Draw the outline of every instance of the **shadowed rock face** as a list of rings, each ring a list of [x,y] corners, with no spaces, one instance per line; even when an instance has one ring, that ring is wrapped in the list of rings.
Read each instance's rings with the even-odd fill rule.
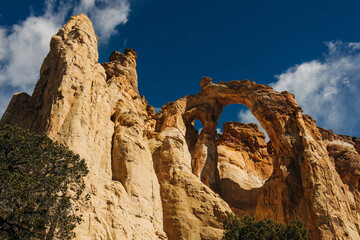
[[[161,113],[156,114],[154,110],[138,92],[135,51],[128,49],[123,53],[113,52],[108,63],[98,64],[97,39],[89,19],[84,15],[78,15],[71,18],[51,40],[50,51],[40,70],[40,77],[32,96],[22,93],[15,94],[1,120],[0,124],[18,125],[34,132],[47,134],[50,138],[66,145],[86,159],[90,172],[86,180],[86,192],[92,196],[90,202],[81,206],[79,211],[84,217],[84,222],[76,228],[77,239],[220,239],[222,235],[222,222],[232,211],[239,215],[253,215],[259,218],[270,218],[284,222],[297,218],[306,222],[312,239],[359,239],[359,219],[360,139],[337,135],[328,130],[319,128],[309,116],[304,115],[290,92],[276,92],[270,87],[246,80],[214,83],[206,76],[200,81],[201,91],[197,94],[182,98],[163,107]],[[223,136],[216,140],[215,130],[224,106],[237,103],[247,106],[265,129],[271,141],[266,145],[264,136],[255,124],[225,123]],[[205,128],[199,135],[192,123],[196,119],[200,120]]]

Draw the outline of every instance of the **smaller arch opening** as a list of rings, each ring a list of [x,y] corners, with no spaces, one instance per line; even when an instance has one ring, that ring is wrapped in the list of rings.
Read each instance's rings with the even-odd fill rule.
[[[198,134],[200,134],[204,127],[203,126],[202,122],[200,120],[196,119],[192,122],[192,124],[194,127],[198,132]]]
[[[196,143],[199,136],[201,132],[204,128],[202,123],[199,119],[195,119],[187,123],[186,139],[189,150],[192,157],[194,156],[194,152]]]

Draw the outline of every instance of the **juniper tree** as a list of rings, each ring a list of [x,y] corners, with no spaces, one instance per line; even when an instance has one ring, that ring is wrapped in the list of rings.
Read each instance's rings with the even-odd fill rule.
[[[85,161],[64,146],[54,142],[45,135],[37,135],[16,127],[8,126],[4,126],[0,128],[0,239],[70,239],[75,236],[73,230],[77,224],[81,222],[81,216],[75,214],[77,204],[80,201],[86,201],[85,197],[83,193],[84,187],[84,182],[83,178],[88,172]]]
[[[308,240],[308,235],[307,230],[303,222],[297,220],[291,221],[288,225],[280,223],[270,220],[265,220],[257,221],[252,217],[247,216],[241,219],[231,214],[224,222],[224,234],[222,240],[288,240]]]

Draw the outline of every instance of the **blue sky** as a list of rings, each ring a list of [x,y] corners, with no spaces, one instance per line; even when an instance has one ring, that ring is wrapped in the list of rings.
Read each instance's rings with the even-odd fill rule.
[[[296,95],[296,99],[306,113],[316,119],[319,126],[332,129],[337,133],[360,137],[360,113],[358,93],[360,89],[360,1],[293,1],[285,0],[281,1],[201,0],[112,0],[81,0],[57,1],[47,0],[43,1],[1,1],[0,9],[0,115],[3,113],[12,95],[19,90],[31,93],[38,78],[38,74],[41,63],[47,53],[50,39],[72,14],[87,13],[94,24],[95,30],[99,37],[100,62],[105,62],[112,51],[122,51],[129,46],[138,52],[139,91],[156,108],[186,95],[195,94],[200,90],[199,82],[202,76],[210,76],[214,82],[247,79],[272,86],[279,91],[288,90]],[[254,118],[248,110],[239,104],[225,107],[218,126],[227,121],[255,122]]]

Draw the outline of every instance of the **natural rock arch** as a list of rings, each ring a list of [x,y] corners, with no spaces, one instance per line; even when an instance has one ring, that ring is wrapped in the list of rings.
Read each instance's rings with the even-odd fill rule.
[[[248,213],[260,218],[268,217],[286,222],[293,218],[299,218],[306,222],[312,239],[359,239],[360,229],[359,225],[360,199],[359,187],[360,169],[359,164],[360,139],[334,134],[330,131],[318,128],[310,117],[303,115],[292,94],[287,92],[279,93],[266,86],[245,80],[213,84],[210,78],[202,78],[200,94],[182,98],[163,107],[161,113],[155,115],[155,111],[137,91],[136,53],[128,48],[124,54],[114,53],[107,64],[98,64],[97,39],[89,19],[84,15],[73,16],[52,39],[49,53],[44,62],[40,72],[41,77],[31,97],[25,93],[19,93],[14,96],[1,120],[0,125],[9,124],[19,125],[32,131],[45,133],[54,140],[64,143],[88,161],[89,176],[86,182],[86,192],[92,195],[89,204],[80,208],[80,212],[86,216],[83,223],[76,229],[78,239],[112,238],[117,239],[219,239],[222,234],[222,223],[226,216],[231,213],[229,206],[221,198],[202,183],[200,179],[213,189],[217,188],[216,165],[216,149],[212,141],[217,121],[223,106],[234,103],[240,103],[250,108],[270,137],[274,162],[274,172],[262,188],[258,188],[257,199],[251,204]],[[199,141],[191,142],[191,128],[189,124],[192,118],[202,120],[206,128],[199,144],[204,147],[204,156],[192,159],[190,152]],[[199,177],[195,176],[192,165],[196,168]],[[338,153],[354,154],[342,157]],[[119,166],[114,169],[111,160]]]
[[[201,179],[206,184],[214,190],[218,189],[218,182],[217,157],[215,133],[218,121],[224,106],[231,104],[242,104],[249,108],[254,115],[260,122],[271,138],[272,142],[280,142],[277,138],[279,131],[285,131],[280,128],[278,123],[287,118],[296,111],[301,110],[297,105],[292,94],[285,92],[281,94],[274,91],[268,86],[251,83],[247,80],[239,81],[233,81],[229,83],[225,83],[213,84],[211,78],[203,77],[200,84],[202,88],[199,94],[193,95],[187,97],[187,103],[185,112],[183,115],[184,121],[187,127],[187,139],[189,147],[193,157],[193,173]],[[192,133],[191,122],[195,119],[198,119],[203,123],[204,129],[195,141]],[[196,147],[192,146],[196,140]],[[290,108],[288,102],[291,102]],[[192,149],[196,149],[194,153]]]
[[[302,114],[302,110],[295,101],[294,95],[286,91],[281,93],[274,91],[271,87],[255,83],[248,80],[213,83],[210,78],[204,77],[201,81],[201,91],[197,94],[186,97],[186,106],[182,116],[187,127],[195,118],[202,121],[204,128],[196,141],[196,147],[191,147],[194,142],[188,126],[186,132],[187,140],[190,149],[195,149],[192,158],[193,173],[199,177],[204,183],[216,191],[218,190],[218,182],[217,155],[215,137],[217,122],[224,106],[231,104],[242,104],[249,108],[252,113],[258,120],[269,136],[273,150],[274,168],[274,173],[261,189],[256,189],[259,197],[252,212],[259,218],[268,217],[287,222],[296,217],[301,219],[307,223],[310,230],[310,235],[316,239],[333,236],[335,234],[344,238],[348,236],[358,236],[358,230],[354,223],[357,216],[349,208],[346,202],[334,199],[330,195],[335,192],[342,199],[348,199],[343,190],[344,186],[334,166],[329,160],[329,156],[325,146],[322,142],[322,137],[314,121],[308,116]],[[338,214],[348,217],[339,218]],[[323,174],[327,172],[333,174]]]

